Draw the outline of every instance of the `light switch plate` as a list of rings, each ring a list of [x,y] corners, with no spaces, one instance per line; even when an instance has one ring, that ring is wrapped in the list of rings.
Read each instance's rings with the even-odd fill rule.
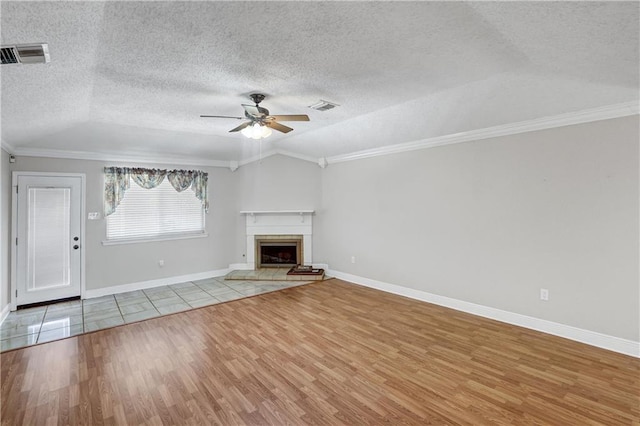
[[[548,301],[549,299],[549,290],[547,289],[541,288],[540,291],[540,299],[544,301]]]

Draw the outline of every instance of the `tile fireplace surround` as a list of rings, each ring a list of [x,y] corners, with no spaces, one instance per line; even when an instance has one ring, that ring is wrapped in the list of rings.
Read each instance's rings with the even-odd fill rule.
[[[289,237],[293,239],[298,238],[302,235],[302,250],[303,264],[307,265],[311,265],[313,260],[312,251],[312,224],[313,210],[288,210],[284,211],[241,211],[240,213],[246,216],[246,265],[247,269],[256,269],[256,238],[263,240],[273,235],[274,239],[280,239]]]

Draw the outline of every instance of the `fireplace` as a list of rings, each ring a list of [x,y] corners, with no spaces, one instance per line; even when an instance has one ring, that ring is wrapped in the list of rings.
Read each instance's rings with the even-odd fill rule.
[[[295,251],[297,264],[306,265],[313,265],[313,247],[312,234],[313,210],[282,210],[280,211],[241,211],[240,213],[246,216],[245,222],[246,226],[246,263],[241,265],[243,269],[255,269],[269,267],[261,264],[262,255],[259,242],[294,243],[298,246]],[[285,267],[289,265],[296,266],[292,263],[288,264],[279,262],[277,265],[270,265],[270,267],[280,266]],[[286,248],[287,251],[292,249]]]
[[[303,239],[301,235],[255,235],[256,257],[256,268],[283,267],[290,267],[303,263]]]

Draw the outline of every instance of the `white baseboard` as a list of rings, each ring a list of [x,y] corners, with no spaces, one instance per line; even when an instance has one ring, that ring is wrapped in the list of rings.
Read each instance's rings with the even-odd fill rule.
[[[425,292],[333,270],[327,270],[327,274],[333,277],[368,287],[446,307],[460,311],[546,333],[631,356],[640,358],[640,342],[633,341],[550,321],[498,309]]]
[[[84,294],[84,298],[92,298],[115,294],[138,290],[147,289],[155,287],[181,283],[183,282],[199,280],[216,277],[225,276],[229,271],[229,269],[222,269],[198,273],[164,278],[146,281],[107,287],[99,289],[86,290]]]
[[[9,302],[2,310],[0,313],[0,325],[2,325],[2,324],[9,314],[10,312],[11,305]]]

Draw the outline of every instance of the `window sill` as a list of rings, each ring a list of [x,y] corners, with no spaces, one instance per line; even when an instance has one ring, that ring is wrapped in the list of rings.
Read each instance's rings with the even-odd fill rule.
[[[209,233],[200,233],[196,234],[182,234],[170,236],[150,237],[139,238],[131,239],[109,240],[103,240],[101,245],[106,246],[128,244],[145,243],[165,241],[178,240],[208,237]]]

